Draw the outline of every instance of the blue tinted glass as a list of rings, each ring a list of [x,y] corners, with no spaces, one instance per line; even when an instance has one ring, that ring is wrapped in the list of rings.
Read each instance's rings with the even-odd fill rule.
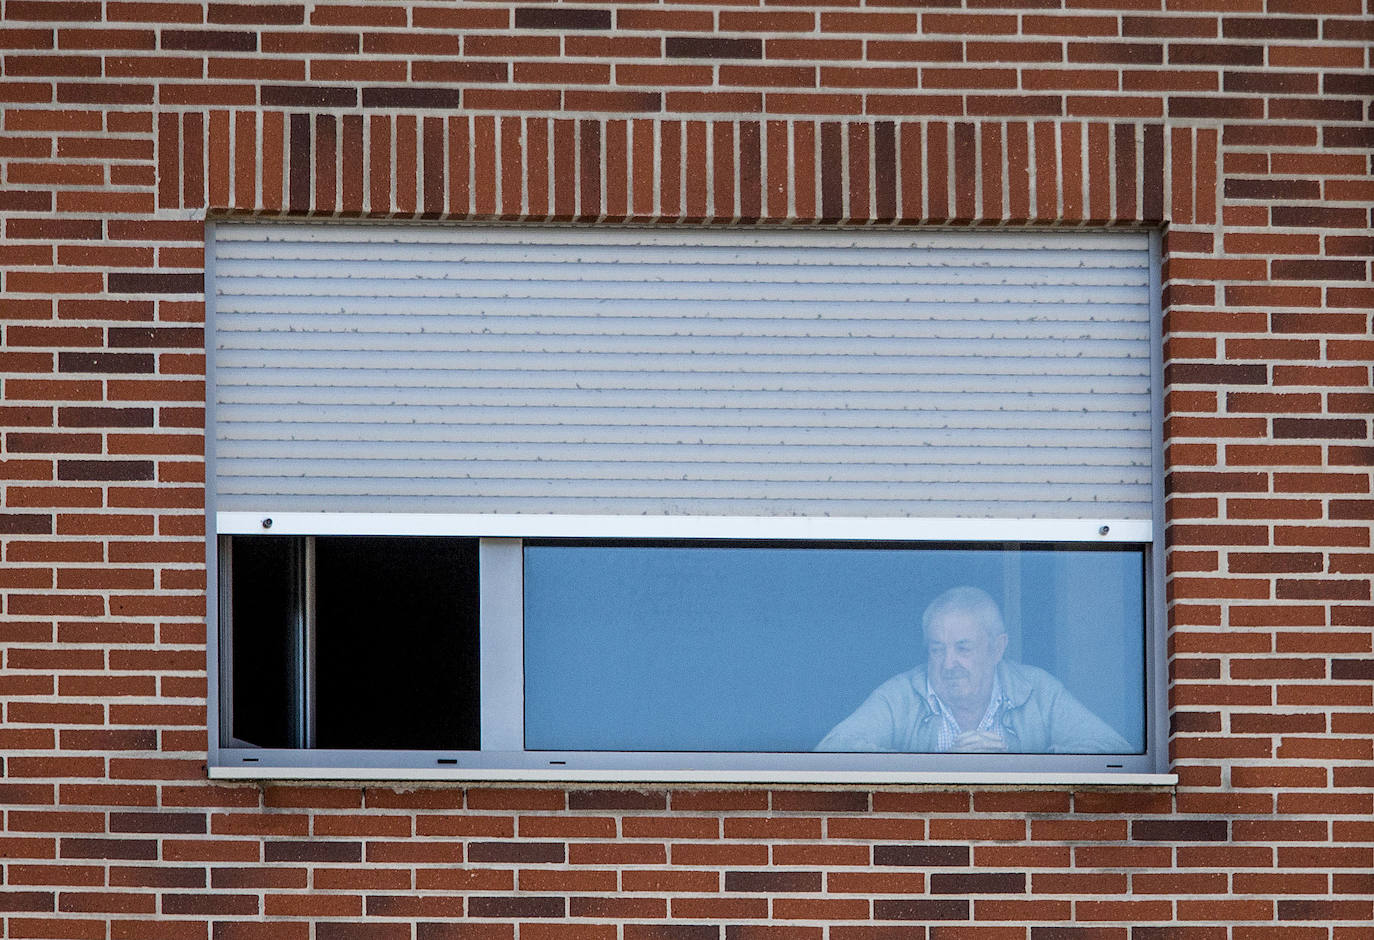
[[[757,752],[1003,750],[1027,753],[1127,753],[1144,751],[1144,555],[1137,546],[1103,551],[1043,546],[918,548],[534,544],[525,547],[525,745],[532,750],[753,751]],[[931,628],[922,627],[922,613],[938,599]]]

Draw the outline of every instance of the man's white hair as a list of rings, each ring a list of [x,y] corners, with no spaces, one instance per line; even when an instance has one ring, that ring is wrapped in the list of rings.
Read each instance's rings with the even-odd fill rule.
[[[986,591],[972,586],[957,586],[944,591],[927,606],[922,617],[923,635],[928,638],[931,623],[950,614],[962,614],[971,617],[990,638],[1006,633],[1006,627],[998,605]]]

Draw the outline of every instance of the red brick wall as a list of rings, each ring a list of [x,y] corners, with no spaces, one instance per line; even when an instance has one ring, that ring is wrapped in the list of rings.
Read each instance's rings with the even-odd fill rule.
[[[725,0],[694,2],[272,4],[3,0],[0,34],[0,261],[3,667],[0,673],[0,912],[5,937],[432,940],[467,938],[666,940],[969,938],[1032,940],[1354,940],[1369,937],[1374,911],[1374,659],[1371,340],[1371,12],[1366,0]],[[205,774],[202,215],[206,212],[456,218],[706,220],[1165,226],[1171,754],[1177,790],[893,788],[797,789],[217,786]]]

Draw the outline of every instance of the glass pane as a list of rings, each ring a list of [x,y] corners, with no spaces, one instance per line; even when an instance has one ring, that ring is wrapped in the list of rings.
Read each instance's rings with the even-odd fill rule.
[[[347,536],[316,538],[316,735],[320,748],[401,749],[478,749],[480,736],[477,547],[476,539]]]
[[[302,539],[288,537],[236,536],[231,539],[232,576],[230,586],[232,605],[231,664],[232,738],[260,747],[297,747],[300,742],[300,699],[299,568]]]
[[[1144,549],[1134,546],[1105,548],[1058,545],[861,546],[839,545],[530,544],[525,547],[525,735],[531,750],[757,751],[761,752],[1003,750],[1027,753],[1141,753],[1144,741]],[[936,600],[931,625],[923,629],[923,614]]]

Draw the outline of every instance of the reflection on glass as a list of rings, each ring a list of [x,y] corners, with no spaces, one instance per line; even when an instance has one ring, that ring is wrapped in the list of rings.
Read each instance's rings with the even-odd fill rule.
[[[1137,546],[1002,545],[902,546],[606,543],[593,545],[527,542],[525,549],[525,745],[532,750],[803,752],[815,750],[874,751],[1004,750],[1031,753],[1138,753],[1144,750],[1144,552]],[[924,714],[915,703],[935,697],[958,733],[873,731],[869,700],[905,677],[912,706],[907,722]],[[933,652],[945,665],[930,671],[925,660]]]

